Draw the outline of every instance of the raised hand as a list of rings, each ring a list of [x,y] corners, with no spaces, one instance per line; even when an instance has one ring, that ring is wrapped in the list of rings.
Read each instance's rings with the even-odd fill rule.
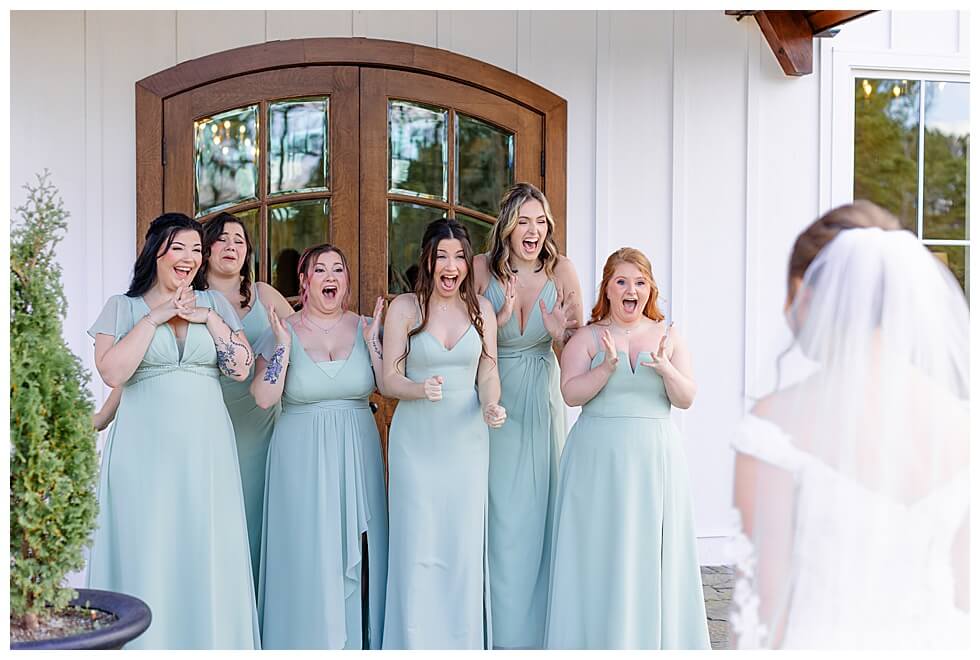
[[[615,342],[608,328],[603,330],[601,340],[604,356],[603,366],[606,366],[610,372],[614,371],[618,365],[619,357]]]
[[[668,371],[674,367],[669,360],[673,353],[673,345],[668,337],[673,323],[667,327],[663,336],[660,341],[657,352],[652,354],[652,359],[647,362],[640,362],[642,366],[653,368],[656,372],[662,376]]]
[[[488,403],[483,408],[483,417],[486,424],[491,428],[500,428],[506,420],[506,409],[498,403]]]
[[[442,385],[445,379],[441,376],[431,376],[424,381],[423,385],[425,398],[433,402],[440,401],[442,398]]]
[[[516,298],[517,280],[517,276],[512,274],[508,279],[504,286],[504,301],[500,310],[497,314],[497,320],[498,328],[501,327],[509,321],[512,316]]]
[[[370,323],[365,323],[363,327],[363,336],[367,344],[371,345],[372,340],[377,340],[379,336],[382,325],[381,317],[384,310],[385,302],[384,296],[378,296],[375,307]]]
[[[285,320],[280,318],[274,307],[270,305],[268,308],[268,314],[270,326],[273,332],[277,345],[281,345],[289,349],[291,345],[292,334]]]
[[[560,282],[556,280],[556,301],[549,313],[543,300],[539,300],[539,305],[544,325],[550,336],[557,342],[563,342],[566,330],[575,329],[578,325],[578,321],[575,315],[577,305],[567,302],[574,295],[573,291],[567,298]]]
[[[151,309],[147,316],[150,322],[154,325],[159,325],[167,322],[172,318],[177,315],[180,308],[178,301],[183,287],[179,287],[172,297],[166,299]]]

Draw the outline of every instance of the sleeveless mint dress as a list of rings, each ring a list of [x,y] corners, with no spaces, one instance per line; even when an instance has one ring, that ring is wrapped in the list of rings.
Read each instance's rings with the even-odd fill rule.
[[[258,596],[263,645],[267,649],[355,649],[380,647],[384,614],[384,602],[387,566],[387,525],[384,477],[379,434],[367,399],[375,388],[374,375],[359,323],[351,356],[342,360],[315,362],[306,354],[294,330],[283,396],[283,406],[272,437],[267,467],[261,567]],[[273,354],[276,341],[270,329],[259,342],[258,349],[267,359]],[[365,559],[368,565],[367,586],[361,580]],[[367,558],[362,554],[362,537],[367,533]]]
[[[405,375],[416,383],[436,374],[444,377],[442,401],[404,400],[398,403],[389,432],[389,564],[383,648],[390,649],[491,649],[490,610],[486,544],[489,447],[488,427],[483,421],[475,383],[483,343],[472,324],[452,348],[447,349],[425,330],[411,339]]]
[[[268,409],[258,407],[249,389],[255,372],[253,366],[246,381],[238,382],[222,375],[220,381],[224,400],[234,427],[245,506],[253,576],[257,590],[260,554],[266,463],[269,444],[275,421],[281,409],[279,403]],[[247,338],[253,349],[260,338],[269,327],[267,310],[260,301],[256,287],[252,285],[252,307],[241,321]],[[230,302],[232,306],[238,303]]]
[[[651,368],[638,364],[651,358],[650,352],[640,352],[634,374],[627,353],[621,351],[616,370],[601,391],[582,407],[582,413],[570,431],[561,459],[555,529],[553,571],[549,598],[546,645],[550,649],[710,649],[686,463],[680,433],[670,419],[670,404],[661,377]],[[592,360],[592,369],[604,361],[603,351]]]
[[[498,366],[501,384],[501,403],[507,411],[507,420],[502,427],[490,430],[489,509],[489,558],[491,593],[494,606],[493,641],[496,648],[543,648],[551,551],[551,536],[558,477],[558,463],[565,434],[565,407],[561,396],[558,363],[552,348],[552,339],[545,328],[536,299],[522,335],[516,313],[498,331]],[[485,294],[497,311],[503,306],[505,294],[494,277]],[[550,310],[556,302],[556,287],[549,279],[538,296]]]
[[[259,635],[242,491],[233,427],[223,401],[213,339],[204,324],[189,324],[183,348],[179,347],[169,324],[159,325],[140,365],[123,387],[121,401],[102,454],[99,493],[100,510],[89,562],[88,587],[132,594],[148,603],[153,619],[149,629],[126,648],[149,649],[259,649]],[[108,334],[120,341],[149,310],[142,298],[112,296],[88,334]],[[199,290],[196,303],[216,310],[234,331],[242,328],[237,316],[223,295]]]

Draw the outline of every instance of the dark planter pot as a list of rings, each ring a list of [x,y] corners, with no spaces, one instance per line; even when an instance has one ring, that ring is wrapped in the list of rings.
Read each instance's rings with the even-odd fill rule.
[[[71,605],[104,611],[115,615],[117,620],[101,629],[67,637],[11,644],[11,650],[96,650],[119,649],[140,635],[149,627],[151,620],[151,613],[148,606],[138,598],[120,593],[100,590],[78,589],[78,596]]]

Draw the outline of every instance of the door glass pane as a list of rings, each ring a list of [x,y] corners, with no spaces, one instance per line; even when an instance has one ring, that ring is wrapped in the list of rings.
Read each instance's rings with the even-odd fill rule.
[[[487,248],[487,243],[492,225],[480,219],[466,215],[457,211],[455,214],[455,219],[466,227],[469,233],[470,239],[474,254],[484,253]]]
[[[269,103],[269,147],[268,188],[270,194],[327,190],[329,186],[328,127],[329,103],[327,98],[314,99],[296,99]]]
[[[259,209],[244,210],[233,214],[241,220],[244,225],[247,234],[252,246],[252,263],[251,265],[253,282],[259,279],[259,268],[260,240]]]
[[[948,267],[958,281],[969,301],[969,291],[968,287],[969,279],[969,250],[967,246],[958,245],[954,246],[938,245],[929,245],[928,248],[935,254],[938,259]]]
[[[889,210],[897,216],[905,228],[917,233],[919,114],[920,81],[910,80],[857,78],[855,82],[854,170],[854,198],[869,200]]]
[[[199,217],[231,205],[257,198],[257,160],[258,106],[254,105],[218,114],[195,122],[194,129],[195,187],[195,217]]]
[[[329,200],[311,200],[268,206],[269,236],[269,262],[273,286],[287,297],[299,294],[299,283],[297,271],[300,256],[306,248],[329,241]]]
[[[969,83],[925,82],[924,182],[923,215],[923,239],[968,239],[968,207],[966,203],[969,149]]]
[[[405,101],[391,100],[388,107],[389,127],[389,192],[447,201],[448,144],[448,110]]]
[[[446,216],[442,209],[419,205],[390,201],[389,206],[388,245],[388,290],[392,295],[412,291],[416,281],[421,239],[428,223]]]
[[[501,198],[506,189],[514,183],[514,135],[508,132],[475,118],[457,113],[456,118],[456,195],[458,204],[492,215],[497,215]]]

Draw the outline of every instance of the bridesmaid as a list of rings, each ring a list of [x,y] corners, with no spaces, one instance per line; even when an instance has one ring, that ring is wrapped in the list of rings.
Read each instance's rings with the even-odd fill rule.
[[[493,638],[495,648],[541,648],[543,644],[551,549],[551,535],[560,451],[565,438],[565,407],[561,398],[558,365],[552,346],[558,351],[581,321],[580,285],[571,261],[559,253],[554,237],[554,221],[545,195],[530,183],[519,183],[509,189],[502,199],[499,217],[490,235],[488,252],[474,258],[474,273],[478,290],[490,300],[496,311],[501,403],[508,411],[508,424],[490,431],[489,508],[489,561],[491,594],[494,605]]]
[[[658,291],[648,259],[638,250],[624,247],[608,257],[590,325],[578,331],[562,352],[561,388],[566,404],[583,408],[571,431],[561,460],[555,530],[555,550],[546,636],[546,647],[564,649],[658,648],[709,649],[709,644],[683,441],[670,419],[670,407],[689,408],[696,391],[687,345],[676,330],[671,331],[657,305]]]
[[[156,649],[252,649],[260,647],[245,517],[232,423],[223,404],[218,375],[244,381],[252,362],[252,353],[237,315],[224,296],[200,290],[203,247],[201,225],[180,213],[167,213],[152,221],[127,294],[111,296],[89,333],[95,340],[95,363],[106,385],[121,389],[121,400],[103,452],[99,491],[99,519],[90,557],[89,587],[130,593],[146,601],[153,613],[152,625],[129,647]]]
[[[253,283],[251,269],[253,245],[243,223],[231,213],[221,213],[204,225],[204,253],[206,257],[202,268],[208,289],[223,294],[235,310],[244,328],[245,335],[252,346],[269,327],[267,309],[273,308],[283,319],[292,313],[292,308],[278,291],[264,282]],[[249,390],[252,371],[243,382],[222,376],[220,380],[224,400],[234,427],[245,506],[253,577],[257,589],[258,580],[266,462],[273,426],[280,409],[278,405],[265,409],[258,407]]]
[[[351,272],[343,252],[327,243],[305,250],[298,267],[303,309],[282,321],[274,307],[269,307],[270,327],[256,345],[257,363],[251,390],[259,407],[269,410],[283,401],[269,451],[258,597],[263,646],[272,649],[342,649],[381,648],[387,563],[387,526],[384,475],[379,435],[368,401],[381,372],[380,318],[384,299],[378,298],[373,318],[362,318],[349,310]],[[361,581],[367,563],[367,586]]]
[[[487,582],[487,528],[489,441],[487,426],[498,428],[507,416],[499,402],[500,387],[496,364],[496,321],[491,303],[476,294],[472,276],[472,249],[466,229],[453,219],[440,219],[429,224],[423,236],[416,289],[393,300],[385,321],[384,388],[387,395],[400,399],[390,426],[388,455],[389,467],[390,538],[384,649],[491,648],[489,586]]]

